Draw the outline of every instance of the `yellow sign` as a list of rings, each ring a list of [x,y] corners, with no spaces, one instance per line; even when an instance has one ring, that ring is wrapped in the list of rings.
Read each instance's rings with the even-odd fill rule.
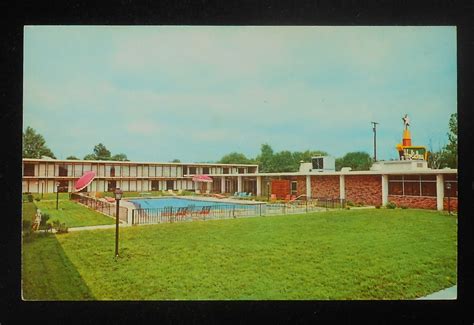
[[[428,153],[425,146],[406,146],[398,145],[397,147],[400,157],[401,160],[427,160]]]

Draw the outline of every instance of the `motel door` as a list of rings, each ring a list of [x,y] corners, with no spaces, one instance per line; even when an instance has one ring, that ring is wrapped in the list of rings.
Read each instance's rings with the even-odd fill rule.
[[[167,180],[166,183],[166,190],[174,190],[174,181],[172,180]]]

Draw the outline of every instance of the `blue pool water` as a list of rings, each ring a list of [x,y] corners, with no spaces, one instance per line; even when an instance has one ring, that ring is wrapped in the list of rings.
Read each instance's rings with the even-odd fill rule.
[[[175,207],[177,208],[182,207],[186,207],[194,205],[195,207],[212,206],[222,206],[223,208],[242,207],[243,204],[224,202],[212,201],[207,201],[193,200],[181,198],[158,198],[156,199],[133,199],[128,201],[132,202],[138,208],[148,209],[153,208]]]

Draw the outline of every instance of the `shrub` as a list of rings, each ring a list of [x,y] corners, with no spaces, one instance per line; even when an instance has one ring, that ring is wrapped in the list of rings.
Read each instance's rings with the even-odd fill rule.
[[[388,202],[386,205],[386,208],[390,209],[394,209],[396,208],[396,204],[392,202]]]
[[[42,230],[47,231],[51,230],[52,226],[51,224],[47,222],[50,218],[49,214],[45,213],[44,212],[41,216],[41,221],[39,226],[39,230]]]
[[[53,227],[56,231],[56,233],[60,234],[64,233],[68,233],[68,228],[65,223],[60,223],[60,221],[58,220],[54,220],[53,223]]]
[[[407,209],[409,207],[402,205],[404,206],[400,206],[402,210],[403,209]]]
[[[33,199],[36,201],[39,202],[41,199],[37,197]]]
[[[31,194],[27,194],[27,201],[29,202],[33,202],[33,195]]]
[[[346,205],[349,206],[355,206],[353,202],[351,201],[346,201]]]
[[[380,209],[382,207],[380,205],[376,205],[375,207],[376,209]]]

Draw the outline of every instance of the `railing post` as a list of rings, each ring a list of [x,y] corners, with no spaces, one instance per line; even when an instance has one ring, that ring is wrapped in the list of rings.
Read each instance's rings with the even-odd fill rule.
[[[232,211],[232,215],[234,219],[235,217],[235,205],[233,205]]]
[[[132,210],[132,226],[134,223],[134,214],[135,210]]]

